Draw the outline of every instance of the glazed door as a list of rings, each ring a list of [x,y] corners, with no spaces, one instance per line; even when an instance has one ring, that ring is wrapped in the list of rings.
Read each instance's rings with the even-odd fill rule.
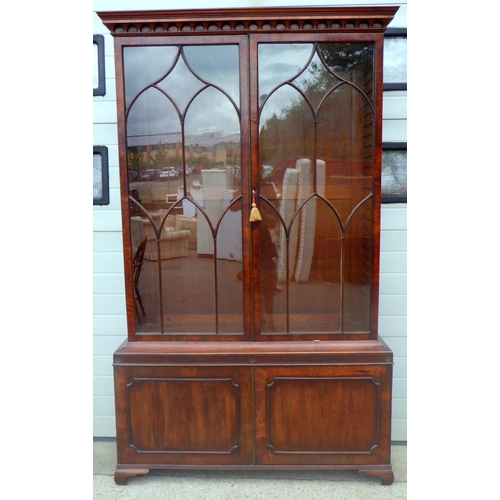
[[[130,228],[130,241],[134,288],[132,324],[128,328],[143,340],[150,337],[172,340],[198,339],[205,340],[224,339],[249,340],[251,336],[250,232],[247,214],[250,206],[248,182],[249,162],[248,149],[249,143],[248,40],[246,36],[212,37],[153,39],[144,46],[144,40],[123,47],[124,101],[129,202],[127,222]]]
[[[251,39],[250,52],[258,63],[251,66],[251,116],[256,118],[252,123],[252,156],[253,160],[252,183],[258,186],[262,221],[254,227],[255,238],[253,268],[259,271],[253,283],[259,293],[254,294],[254,316],[257,321],[256,331],[258,340],[285,339],[304,339],[360,338],[374,332],[376,328],[372,277],[375,266],[373,219],[374,208],[375,108],[374,42],[347,43],[340,40],[332,41],[323,36],[309,37],[305,40],[296,36],[282,36],[278,44],[272,36],[257,35]]]
[[[130,256],[134,289],[130,329],[138,336],[182,340],[258,340],[366,338],[376,333],[376,294],[372,277],[376,266],[374,228],[375,106],[374,41],[349,43],[323,35],[301,35],[260,35],[217,37],[168,37],[168,44],[157,39],[144,46],[144,40],[123,47],[123,109],[129,205],[121,208],[129,212]],[[260,221],[249,221],[253,201],[260,214]]]

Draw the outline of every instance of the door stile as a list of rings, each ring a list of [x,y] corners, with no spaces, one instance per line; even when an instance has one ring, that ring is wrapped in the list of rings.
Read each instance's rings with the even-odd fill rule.
[[[380,260],[380,239],[381,217],[381,182],[382,160],[382,114],[383,92],[383,64],[375,64],[375,82],[374,137],[375,148],[373,154],[374,155],[373,172],[373,183],[372,192],[374,193],[373,202],[372,271],[371,318],[371,329],[373,340],[378,337],[379,284]],[[375,60],[383,61],[384,38],[383,34],[375,36]]]
[[[259,195],[259,132],[258,128],[259,124],[258,75],[258,45],[254,37],[248,34],[249,44],[249,86],[250,126],[250,172],[249,201],[252,202],[252,191],[255,191],[255,199],[258,206],[260,202]],[[259,222],[251,222],[251,240],[252,262],[251,266],[252,286],[251,301],[252,299],[252,340],[256,340],[261,331],[261,316],[260,275],[259,271],[260,267],[259,247],[260,243],[259,236]]]
[[[126,196],[121,195],[121,208],[122,230],[124,273],[126,288],[127,332],[127,336],[128,340],[133,340],[135,333],[134,304],[134,295],[132,283],[133,279],[132,266],[132,254],[130,236],[129,201],[129,187],[126,168],[119,167],[120,183],[120,193],[126,193]],[[127,141],[125,118],[126,109],[125,102],[124,77],[122,53],[123,40],[119,38],[114,38],[114,55],[115,73],[117,116],[117,130],[119,165],[122,166],[127,165],[126,145]]]
[[[241,135],[240,143],[241,151],[241,177],[242,221],[242,244],[244,301],[243,308],[244,314],[243,323],[245,340],[253,340],[254,335],[253,326],[252,293],[253,288],[252,279],[252,258],[251,243],[252,239],[251,226],[249,220],[249,215],[251,208],[251,157],[250,146],[251,142],[250,121],[250,108],[249,104],[250,96],[250,77],[249,73],[250,55],[248,37],[246,37],[240,41],[240,99],[241,121],[240,125]]]
[[[256,413],[255,394],[255,368],[253,365],[251,368],[251,407],[252,413],[251,417],[252,427],[252,437],[253,435],[252,444],[252,465],[257,465],[256,434],[256,421],[258,417]]]

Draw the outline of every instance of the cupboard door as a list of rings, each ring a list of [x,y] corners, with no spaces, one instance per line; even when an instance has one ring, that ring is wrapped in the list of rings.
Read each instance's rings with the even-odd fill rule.
[[[341,464],[346,465],[390,462],[390,444],[390,367],[373,366],[323,367],[256,368],[255,380],[256,436],[257,463],[264,464],[328,465]]]
[[[249,463],[252,455],[252,435],[251,374],[250,369],[235,367],[201,368],[145,367],[130,369],[116,368],[117,416],[118,427],[124,426],[125,432],[119,434],[118,451],[119,463],[152,464],[208,464],[221,465]]]

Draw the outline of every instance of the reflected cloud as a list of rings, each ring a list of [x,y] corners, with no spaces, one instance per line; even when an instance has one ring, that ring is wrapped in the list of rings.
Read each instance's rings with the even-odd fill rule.
[[[161,47],[127,47],[124,51],[124,62],[126,86],[126,101],[128,105],[139,93],[143,92],[131,106],[127,119],[128,146],[149,146],[161,143],[172,143],[181,142],[181,122],[185,122],[185,144],[194,144],[213,145],[232,136],[234,140],[239,140],[239,65],[238,46],[232,46],[196,46],[184,47],[185,62],[179,49],[173,46]],[[153,85],[159,88],[146,88]]]

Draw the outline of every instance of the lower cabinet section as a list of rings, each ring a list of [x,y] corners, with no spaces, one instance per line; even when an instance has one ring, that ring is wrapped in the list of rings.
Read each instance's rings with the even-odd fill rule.
[[[355,469],[381,478],[384,484],[392,484],[393,477],[390,461],[390,441],[392,354],[388,349],[383,354],[380,345],[374,352],[347,356],[332,352],[326,356],[322,353],[285,352],[280,355],[274,351],[270,357],[263,351],[239,356],[231,356],[173,352],[164,347],[164,354],[139,355],[124,345],[115,354],[115,384],[118,462],[114,481],[124,485],[129,477],[157,468],[204,468],[223,469],[310,468]]]

